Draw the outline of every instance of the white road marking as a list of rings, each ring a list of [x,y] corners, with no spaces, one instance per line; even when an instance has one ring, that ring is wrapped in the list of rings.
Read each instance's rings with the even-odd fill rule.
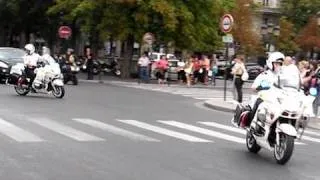
[[[187,141],[194,142],[213,142],[205,139],[203,139],[189,135],[177,132],[163,128],[155,126],[142,122],[141,122],[134,120],[119,120],[117,121],[121,122],[135,126],[141,128],[151,131],[161,134],[162,134]]]
[[[203,134],[225,140],[234,142],[244,144],[246,143],[244,139],[218,132],[195,126],[179,122],[175,121],[159,121],[161,120],[157,121],[162,123],[180,128],[185,129],[196,132],[202,134]]]
[[[92,135],[86,133],[61,124],[54,121],[50,120],[46,118],[27,118],[27,120],[53,131],[68,137],[78,141],[105,141],[102,138]]]
[[[73,118],[74,121],[88,125],[92,127],[101,129],[109,132],[114,134],[126,137],[130,139],[144,141],[148,141],[159,142],[161,141],[147,136],[146,136],[119,128],[115,126],[100,122],[100,121],[93,120],[91,119]]]
[[[40,142],[44,141],[39,137],[33,134],[18,127],[13,124],[6,121],[2,119],[0,119],[0,133],[1,133],[19,142]]]

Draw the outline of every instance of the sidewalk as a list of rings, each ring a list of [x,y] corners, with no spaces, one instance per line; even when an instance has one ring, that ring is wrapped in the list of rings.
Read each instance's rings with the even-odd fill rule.
[[[94,83],[116,83],[118,82],[133,83],[137,84],[138,83],[138,79],[128,78],[125,79],[113,76],[109,76],[105,75],[101,76],[101,80],[99,80],[99,76],[94,76],[94,80],[87,80],[87,74],[83,73],[78,73],[77,76],[79,80],[79,82]],[[224,87],[224,80],[222,79],[216,79],[216,86],[211,85],[204,85],[200,83],[192,86],[192,88],[202,88],[213,89],[211,88],[219,89],[223,89]],[[179,84],[178,81],[170,81],[170,86],[177,87],[185,87],[187,86],[183,84]],[[250,82],[245,82],[243,86],[243,89],[250,89],[252,82],[248,81]],[[227,83],[227,88],[230,89],[231,89],[232,85],[232,81],[228,80]],[[157,80],[150,80],[150,83],[148,84],[157,84]]]
[[[225,112],[229,112],[234,113],[234,111],[236,108],[236,104],[232,102],[228,101],[224,101],[208,100],[204,102],[204,106],[208,107],[208,108],[216,110]],[[309,121],[308,126],[308,128],[319,130],[320,130],[320,119],[318,118],[313,118]]]

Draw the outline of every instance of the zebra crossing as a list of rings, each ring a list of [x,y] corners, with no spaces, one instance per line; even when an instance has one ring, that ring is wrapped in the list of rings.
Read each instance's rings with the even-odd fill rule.
[[[102,143],[112,143],[111,139],[109,135],[112,134],[122,138],[136,142],[163,143],[173,140],[180,142],[190,143],[215,144],[222,141],[234,144],[245,144],[245,130],[236,128],[231,125],[227,125],[211,121],[200,121],[189,123],[172,120],[160,120],[152,119],[145,121],[133,119],[108,119],[106,122],[100,119],[80,118],[75,118],[60,120],[59,122],[45,117],[26,117],[24,123],[24,124],[28,124],[27,127],[17,124],[8,119],[0,118],[0,142],[4,138],[17,143],[43,143],[57,141],[64,139],[68,139],[72,141],[83,143],[89,142]],[[301,145],[320,144],[320,133],[316,131],[306,130],[304,136],[302,136],[302,141],[296,141],[296,145]],[[51,139],[49,133],[45,133],[48,131],[58,134],[59,138],[54,140]],[[81,124],[85,129],[81,128],[81,130],[77,129]],[[34,126],[32,132],[30,129],[30,125]]]
[[[128,87],[133,88],[160,92],[184,96],[184,97],[188,97],[199,100],[222,100],[224,99],[223,95],[223,91],[221,90],[214,89],[214,86],[212,89],[206,88],[189,88],[185,86],[177,85],[171,85],[169,86],[165,85],[161,86],[157,84],[141,84],[129,82],[113,81],[112,84],[124,87]],[[227,90],[227,94],[226,99],[230,101],[234,99],[233,96],[232,92],[228,91]],[[250,95],[248,94],[244,94],[243,99],[244,101],[248,101],[250,99]]]

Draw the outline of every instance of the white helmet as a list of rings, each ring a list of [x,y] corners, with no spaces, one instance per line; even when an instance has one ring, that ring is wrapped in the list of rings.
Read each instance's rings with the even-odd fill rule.
[[[50,49],[48,47],[44,46],[42,48],[42,55],[49,54],[50,56]]]
[[[26,46],[24,47],[28,54],[30,55],[34,53],[35,52],[35,48],[33,44],[26,44],[28,45],[24,45]]]
[[[270,53],[268,58],[266,62],[267,67],[272,70],[273,70],[273,63],[277,62],[281,62],[282,63],[284,61],[285,57],[283,53],[279,52],[272,52],[274,53]]]

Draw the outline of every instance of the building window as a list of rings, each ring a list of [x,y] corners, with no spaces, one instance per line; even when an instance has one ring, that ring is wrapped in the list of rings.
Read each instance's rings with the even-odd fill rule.
[[[265,6],[269,6],[269,0],[263,0],[263,5]]]
[[[268,18],[264,18],[264,24],[268,24]]]

